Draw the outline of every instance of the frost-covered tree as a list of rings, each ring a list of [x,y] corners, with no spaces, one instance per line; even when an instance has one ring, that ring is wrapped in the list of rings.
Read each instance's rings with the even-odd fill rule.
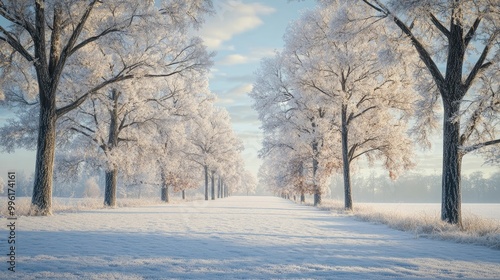
[[[258,111],[264,133],[263,147],[261,151],[261,157],[274,157],[274,161],[266,161],[264,166],[278,172],[274,178],[276,182],[281,182],[281,187],[286,188],[288,192],[294,190],[304,198],[304,193],[313,193],[315,206],[321,202],[321,196],[326,186],[326,182],[332,171],[332,167],[339,163],[333,155],[331,147],[335,145],[335,136],[331,133],[333,112],[324,104],[320,104],[315,96],[307,93],[307,89],[301,88],[294,83],[295,76],[291,70],[289,57],[277,53],[274,58],[264,59],[258,72],[256,82],[250,95],[255,101],[253,108]],[[280,184],[273,184],[275,189]],[[285,163],[279,158],[284,157]]]
[[[160,1],[156,6],[154,1],[99,1],[95,0],[81,1],[72,0],[64,1],[45,1],[0,1],[0,15],[7,20],[9,25],[0,27],[2,90],[7,100],[37,106],[38,110],[32,110],[33,120],[37,120],[36,137],[37,156],[32,201],[32,215],[47,215],[51,213],[51,202],[56,133],[56,123],[58,119],[78,107],[94,93],[108,85],[132,78],[138,74],[145,76],[163,74],[149,71],[150,63],[125,64],[119,69],[115,69],[112,75],[104,75],[98,80],[91,84],[87,81],[77,86],[75,91],[70,88],[61,87],[61,83],[68,77],[73,78],[75,74],[89,74],[82,71],[90,68],[85,66],[96,66],[95,71],[99,71],[100,64],[94,61],[95,52],[88,55],[102,40],[111,37],[119,38],[122,34],[135,31],[136,25],[150,20],[153,26],[161,15],[172,24],[185,27],[192,23],[199,24],[201,20],[201,15],[212,9],[210,0],[172,1]],[[11,122],[3,132],[9,139],[16,127],[24,127],[23,122]],[[136,35],[146,34],[152,30],[150,26]],[[4,146],[13,146],[13,143],[4,143]],[[13,141],[20,137],[12,137]]]
[[[209,200],[209,191],[213,200],[215,198],[215,176],[218,171],[221,175],[227,172],[227,168],[235,165],[239,154],[243,149],[242,141],[237,138],[232,129],[229,114],[225,109],[213,106],[213,100],[207,99],[199,105],[197,112],[189,122],[186,128],[187,137],[191,145],[184,151],[189,160],[197,163],[202,167],[205,180],[205,200]],[[211,187],[209,190],[209,179],[211,179]]]
[[[224,189],[223,196],[227,197],[235,193],[243,191],[245,171],[243,159],[239,153],[242,149],[241,144],[234,146],[238,149],[235,149],[231,152],[232,156],[227,160],[224,166],[223,173]]]
[[[374,26],[360,22],[353,22],[349,27],[359,31],[352,35],[347,34],[335,24],[337,17],[348,17],[362,13],[369,8],[355,6],[348,9],[337,3],[323,5],[305,14],[290,26],[286,35],[285,55],[289,57],[289,67],[293,77],[292,82],[305,93],[317,95],[315,102],[329,106],[335,111],[332,121],[340,133],[341,138],[342,166],[344,179],[345,209],[352,209],[351,167],[358,158],[365,156],[371,164],[375,160],[382,160],[385,168],[389,170],[391,178],[395,178],[399,172],[412,166],[411,158],[412,154],[411,143],[407,134],[408,117],[412,110],[413,100],[407,97],[408,84],[405,80],[405,67],[398,62],[397,53],[387,47],[377,34],[381,31]]]
[[[377,32],[369,24],[354,26],[364,31],[348,37],[336,28],[334,15],[337,11],[346,13],[356,11],[339,11],[339,5],[323,5],[303,15],[301,19],[291,24],[285,37],[286,44],[283,53],[272,60],[264,60],[251,96],[256,100],[255,107],[263,124],[265,138],[264,149],[292,149],[294,153],[279,151],[280,155],[289,155],[288,163],[281,162],[280,168],[272,168],[285,173],[275,175],[275,181],[280,181],[283,187],[291,188],[290,183],[294,181],[302,188],[312,185],[315,195],[315,204],[321,203],[321,187],[334,169],[342,165],[345,187],[345,207],[352,210],[351,167],[358,158],[366,156],[370,163],[381,159],[393,179],[401,170],[411,167],[411,143],[406,132],[409,114],[412,110],[412,100],[404,97],[407,85],[404,79],[404,68],[396,62],[398,53],[386,48],[378,39]],[[308,169],[312,170],[312,180],[307,179]],[[308,154],[312,160],[307,162]]]
[[[257,183],[256,179],[253,174],[248,171],[245,171],[242,178],[242,190],[247,196],[251,194],[255,194],[257,185]]]
[[[96,180],[96,177],[89,177],[85,182],[85,187],[84,191],[83,196],[86,197],[92,198],[99,197],[101,193],[99,186]]]
[[[198,171],[198,167],[194,165],[192,161],[186,160],[184,151],[190,144],[187,138],[186,129],[190,119],[197,113],[198,106],[203,103],[208,99],[214,98],[208,92],[208,87],[206,79],[206,75],[188,75],[185,73],[184,79],[175,79],[175,83],[170,86],[171,97],[167,98],[161,103],[164,108],[161,119],[155,122],[155,128],[149,134],[151,138],[148,150],[148,157],[156,159],[159,171],[160,179],[162,201],[169,202],[169,189],[177,192],[181,191],[184,195],[185,190],[197,187]]]
[[[132,172],[138,172],[137,168],[132,166],[137,161],[134,157],[134,151],[148,149],[147,146],[156,145],[161,139],[150,137],[157,133],[169,130],[168,125],[175,125],[174,114],[188,114],[193,109],[191,103],[196,92],[203,91],[199,88],[197,80],[206,75],[206,70],[209,65],[208,56],[198,40],[181,40],[177,37],[178,45],[174,46],[170,39],[164,47],[158,48],[156,43],[146,48],[150,50],[157,48],[161,51],[162,65],[156,65],[164,73],[162,78],[157,77],[153,85],[147,77],[131,79],[96,92],[87,103],[82,105],[72,113],[62,117],[62,130],[71,130],[86,137],[100,148],[102,154],[94,156],[105,160],[105,164],[100,164],[106,169],[105,205],[115,207],[118,172],[125,172],[128,162],[128,175]],[[114,55],[122,59],[108,61],[110,71],[127,59],[146,56],[147,51],[138,51],[134,53],[129,50],[126,58],[112,52],[108,56]],[[147,169],[153,162],[146,161],[142,167]],[[166,176],[164,169],[160,176]],[[182,36],[175,33],[171,36]],[[167,47],[171,53],[166,53]]]
[[[441,219],[452,224],[461,224],[461,167],[463,156],[471,152],[483,152],[490,163],[498,159],[499,141],[498,137],[500,101],[498,77],[500,73],[499,61],[500,57],[499,47],[500,29],[500,2],[489,0],[393,1],[363,0],[349,5],[364,5],[371,8],[371,13],[357,15],[349,20],[365,20],[370,17],[375,23],[383,19],[386,23],[404,34],[406,46],[419,55],[416,78],[422,95],[425,99],[420,110],[420,129],[433,124],[428,122],[435,118],[433,114],[439,111],[438,102],[441,98],[443,119],[442,207]]]

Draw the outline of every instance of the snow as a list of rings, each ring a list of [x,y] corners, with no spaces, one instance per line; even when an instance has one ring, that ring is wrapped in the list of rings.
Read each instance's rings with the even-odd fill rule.
[[[439,216],[441,209],[441,203],[359,203],[359,206],[371,208],[374,210],[384,212],[396,212],[403,213],[406,215],[415,215],[415,213],[423,215],[434,216]],[[494,220],[500,223],[500,204],[486,203],[462,203],[462,212],[463,216],[474,216]]]
[[[74,213],[61,213],[47,217],[18,217],[16,232],[16,273],[8,272],[4,262],[0,275],[1,279],[358,279],[427,279],[431,278],[450,279],[498,279],[500,275],[500,255],[498,251],[486,247],[422,238],[416,238],[414,234],[391,229],[384,225],[378,225],[360,221],[349,215],[326,211],[274,197],[232,197],[214,201],[196,201],[172,205],[153,205],[141,207],[91,210]],[[0,233],[1,252],[6,252],[6,230],[3,226]]]

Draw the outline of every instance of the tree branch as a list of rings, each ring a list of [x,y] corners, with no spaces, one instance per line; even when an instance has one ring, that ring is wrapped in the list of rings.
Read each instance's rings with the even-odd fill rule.
[[[107,80],[99,85],[96,86],[87,92],[71,103],[63,107],[56,110],[56,114],[58,118],[59,117],[67,113],[81,105],[90,95],[105,87],[110,84],[121,81],[133,78],[135,76],[131,75],[126,75],[122,76],[117,76],[109,80]]]
[[[93,0],[87,7],[84,13],[80,19],[76,27],[70,37],[66,45],[63,49],[61,53],[60,58],[54,71],[54,77],[58,77],[62,71],[68,57],[73,53],[72,50],[85,25],[86,22],[94,6],[99,0]]]
[[[492,45],[494,44],[497,33],[495,32],[496,33],[492,34],[484,48],[481,54],[473,68],[469,74],[463,85],[463,91],[464,93],[468,90],[479,73],[483,71],[487,68],[493,64],[490,62],[485,63],[486,58]]]
[[[467,147],[462,148],[461,151],[464,155],[468,153],[490,145],[500,144],[500,139],[496,139],[496,140],[487,141],[482,143],[480,143]]]
[[[103,32],[95,36],[90,37],[81,42],[75,46],[69,51],[69,55],[67,56],[71,56],[74,53],[88,44],[95,41],[104,36],[110,33],[120,31],[120,29],[114,28],[110,28],[103,31]]]
[[[349,118],[348,122],[349,122],[364,114],[368,111],[376,108],[376,106],[371,106],[365,109],[361,112],[355,115],[350,115]]]
[[[35,29],[33,25],[25,19],[22,18],[15,14],[14,15],[9,12],[5,7],[3,3],[0,2],[0,15],[11,22],[12,22],[22,27],[33,37],[35,33]]]
[[[473,24],[470,28],[468,32],[464,38],[464,49],[466,49],[467,48],[475,33],[481,21],[481,19],[480,17],[476,18],[476,19]]]
[[[429,53],[425,48],[423,44],[416,38],[409,27],[395,15],[382,4],[377,0],[373,0],[378,6],[373,5],[367,0],[362,0],[371,7],[389,17],[390,16],[395,23],[408,37],[411,41],[420,57],[430,72],[433,78],[442,93],[445,87],[444,78],[442,74],[436,64],[433,60]]]
[[[450,31],[444,26],[441,23],[432,13],[429,13],[429,15],[431,18],[432,23],[447,37],[451,36],[450,35]]]
[[[381,147],[374,147],[376,148],[372,148],[364,151],[352,157],[351,161],[365,154],[369,153],[373,151],[376,151],[381,149]]]
[[[22,55],[26,60],[31,62],[34,61],[34,57],[22,46],[16,38],[15,38],[0,25],[0,32],[1,32],[6,36],[4,37],[0,36],[0,40],[2,40],[8,43],[11,47]]]
[[[367,0],[363,0],[363,2],[364,2],[371,7],[379,12],[384,13],[385,15],[386,11],[383,10],[383,9],[372,4],[368,1]]]

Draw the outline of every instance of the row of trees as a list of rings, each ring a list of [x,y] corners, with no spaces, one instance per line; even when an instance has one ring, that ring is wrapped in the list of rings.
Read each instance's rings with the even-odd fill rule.
[[[243,147],[232,130],[228,113],[214,105],[214,97],[208,90],[208,74],[213,54],[207,52],[200,38],[191,35],[192,29],[200,26],[205,15],[214,11],[210,0],[118,1],[59,1],[0,1],[0,15],[9,21],[10,26],[0,26],[1,96],[5,98],[2,105],[14,108],[16,116],[1,128],[0,144],[7,152],[19,147],[37,149],[31,214],[36,215],[50,215],[54,167],[57,179],[73,178],[82,170],[105,170],[105,184],[104,205],[116,206],[117,181],[121,179],[123,184],[145,184],[161,186],[163,200],[168,201],[169,188],[179,191],[199,186],[200,174],[204,174],[206,200],[208,196],[210,178],[213,198],[215,177],[219,182],[220,188],[237,187],[246,175],[240,154]]]
[[[274,192],[285,193],[314,193],[314,204],[319,204],[328,178],[337,170],[343,173],[345,208],[352,209],[352,196],[351,171],[356,169],[356,161],[363,156],[371,163],[381,162],[388,171],[391,179],[396,179],[399,173],[414,166],[411,136],[424,147],[429,145],[428,134],[438,127],[437,122],[441,114],[443,119],[442,219],[452,224],[461,224],[461,163],[464,155],[471,152],[483,152],[491,164],[499,163],[499,139],[496,138],[500,117],[499,73],[499,2],[495,1],[446,0],[442,1],[347,1],[327,0],[318,2],[318,6],[290,25],[285,35],[285,48],[273,58],[263,61],[252,93],[265,135],[261,152],[264,161],[259,176]]]

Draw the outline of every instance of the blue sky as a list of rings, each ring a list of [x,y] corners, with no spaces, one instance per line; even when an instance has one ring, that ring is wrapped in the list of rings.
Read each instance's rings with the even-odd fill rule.
[[[273,0],[261,1],[215,0],[214,4],[217,10],[217,14],[207,19],[199,34],[203,38],[209,49],[217,52],[214,66],[211,73],[210,88],[218,97],[217,105],[226,107],[230,114],[235,132],[241,137],[245,146],[244,157],[248,169],[256,175],[261,162],[257,157],[257,153],[261,146],[262,133],[259,129],[260,123],[257,118],[257,113],[251,108],[252,100],[247,94],[251,91],[254,80],[254,73],[257,69],[262,58],[274,55],[275,51],[283,48],[283,36],[289,22],[299,17],[303,10],[314,6],[315,1],[301,1]]]
[[[217,105],[226,107],[231,116],[234,130],[241,138],[245,146],[244,157],[248,169],[256,175],[261,162],[257,157],[262,135],[259,129],[260,123],[257,118],[257,114],[251,107],[252,101],[246,94],[251,91],[254,80],[254,73],[257,69],[262,58],[272,56],[275,50],[281,50],[283,46],[283,35],[289,22],[298,18],[303,10],[314,6],[316,1],[311,0],[303,1],[273,0],[260,1],[242,0],[214,0],[214,4],[217,10],[217,14],[207,18],[205,23],[198,33],[204,40],[209,49],[217,52],[214,66],[211,72],[210,85],[211,90],[218,96]],[[34,171],[34,151],[17,151],[13,154],[0,153],[0,174],[5,174],[9,170],[26,170],[26,174]],[[416,172],[427,173],[441,173],[441,147],[440,134],[439,130],[433,142],[433,150],[418,153]],[[469,174],[475,171],[482,171],[487,174],[498,170],[498,167],[482,166],[483,160],[477,156],[466,155],[463,162],[463,174]],[[0,108],[0,125],[5,118],[6,112]],[[364,168],[363,173],[369,173],[368,168]],[[378,168],[374,169],[378,172],[385,172]]]

